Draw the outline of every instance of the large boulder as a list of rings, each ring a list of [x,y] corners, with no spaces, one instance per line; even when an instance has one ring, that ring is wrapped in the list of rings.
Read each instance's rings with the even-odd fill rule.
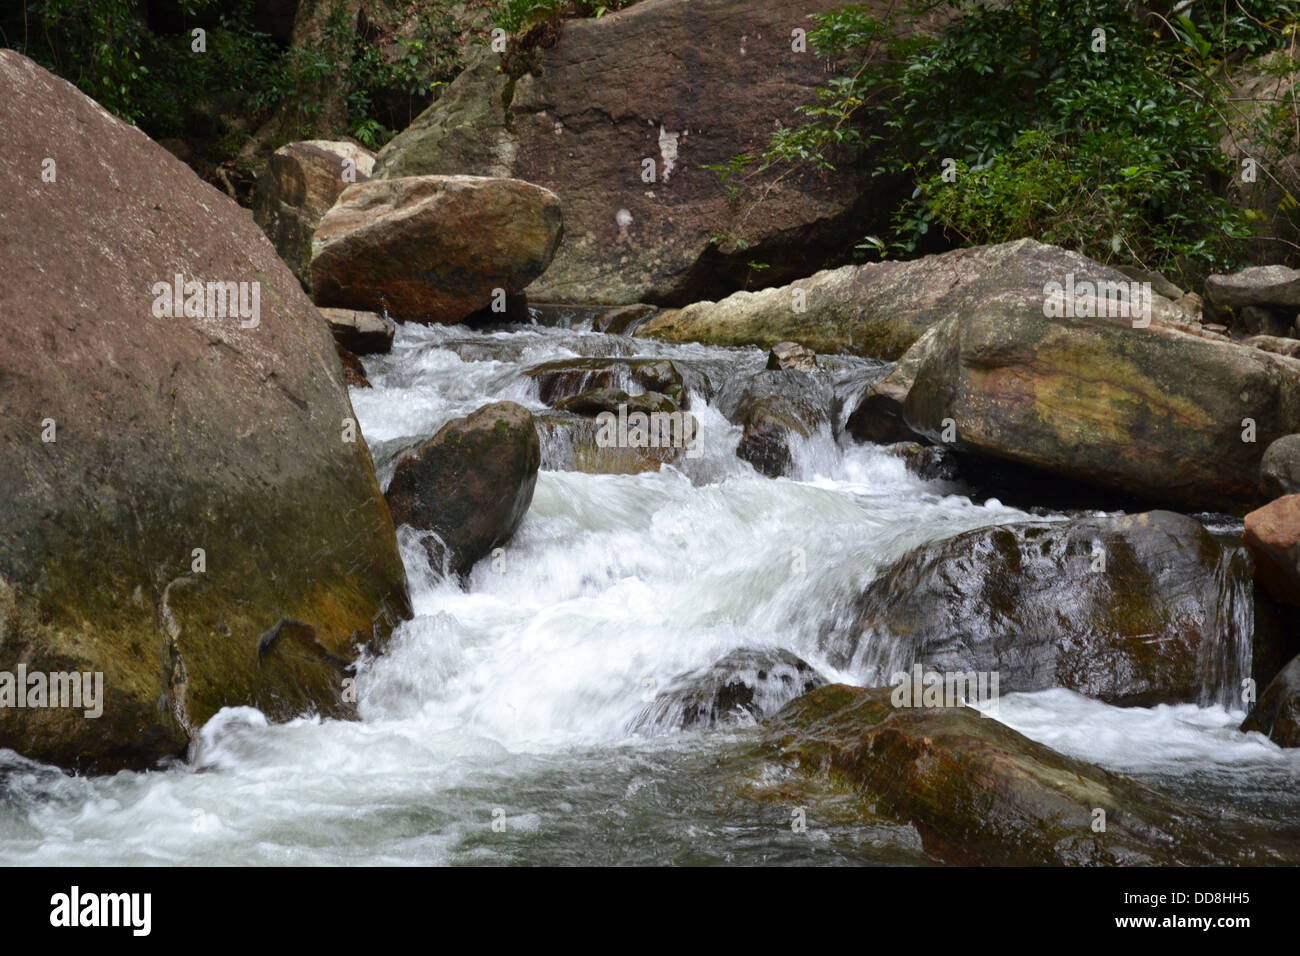
[[[512,402],[496,402],[444,425],[437,434],[398,462],[386,493],[396,524],[407,524],[418,530],[435,532],[439,541],[426,540],[436,567],[445,564],[450,573],[465,576],[475,563],[512,536],[531,504],[540,462],[540,443],[531,412]]]
[[[1255,559],[1257,577],[1268,592],[1279,601],[1292,606],[1300,606],[1300,493],[1279,498],[1245,516],[1242,539]]]
[[[1235,703],[1241,677],[1248,676],[1253,612],[1251,563],[1241,547],[1226,547],[1193,519],[1166,511],[1145,514],[1004,525],[978,529],[918,547],[879,571],[847,617],[847,627],[827,639],[833,663],[865,675],[867,683],[886,684],[918,663],[933,672],[998,674],[1000,693],[1063,687],[1113,704],[1145,706],[1165,702]]]
[[[1192,334],[1153,319],[1148,327],[1136,329],[1128,318],[1046,317],[1042,297],[1013,293],[996,296],[943,322],[906,362],[916,370],[902,409],[907,426],[932,441],[950,441],[957,452],[981,455],[1044,471],[1120,493],[1182,508],[1243,513],[1258,503],[1259,466],[1265,448],[1275,439],[1300,429],[1300,362],[1279,355]]]
[[[1261,850],[1249,840],[1218,827],[1199,814],[1119,774],[1054,751],[969,708],[894,707],[892,688],[862,689],[832,683],[800,697],[771,719],[763,751],[769,762],[805,778],[810,799],[855,799],[863,817],[873,821],[877,815],[916,827],[926,852],[940,861],[960,865],[1150,865],[1260,862]],[[784,778],[770,770],[755,782],[760,789]]]
[[[1264,734],[1281,747],[1293,748],[1300,747],[1300,656],[1291,660],[1267,686],[1255,706],[1239,728],[1243,731],[1254,731]]]
[[[105,699],[97,720],[69,706],[3,710],[0,744],[46,762],[86,768],[146,767],[162,756],[183,754],[198,728],[222,707],[250,705],[279,720],[306,711],[346,716],[342,667],[367,641],[375,645],[410,608],[392,524],[351,408],[331,335],[292,274],[246,213],[133,127],[118,121],[74,88],[13,51],[0,50],[0,128],[14,132],[0,156],[0,244],[6,251],[0,294],[0,527],[0,672],[102,674]]]
[[[459,173],[522,178],[558,193],[564,205],[567,238],[550,270],[528,290],[532,299],[614,304],[641,302],[682,304],[742,287],[755,258],[771,266],[763,278],[778,283],[813,271],[830,256],[843,253],[845,231],[861,231],[866,214],[884,215],[891,204],[871,198],[869,169],[861,167],[748,170],[724,184],[708,166],[724,166],[739,153],[762,154],[774,128],[798,123],[797,106],[816,102],[816,90],[828,77],[814,49],[795,52],[792,31],[812,27],[809,16],[841,6],[839,0],[646,0],[596,19],[569,19],[521,37],[505,58],[486,51],[432,105],[380,152],[375,171],[380,178]]]
[[[267,235],[280,255],[307,289],[311,287],[312,237],[319,222],[348,185],[369,180],[374,164],[374,154],[355,144],[345,141],[309,140],[284,145],[272,154],[257,182],[253,210],[255,220]]]
[[[465,176],[426,176],[361,183],[348,187],[318,225],[313,237],[312,286],[317,304],[383,312],[400,321],[455,323],[488,306],[498,294],[513,295],[544,272],[551,261],[563,230],[559,202],[552,192],[522,181]]]
[[[1065,284],[1070,275],[1077,287],[1085,282],[1122,284],[1128,290],[1132,281],[1125,274],[1076,253],[1028,239],[1001,244],[961,249],[908,261],[888,261],[823,271],[783,287],[735,293],[717,302],[698,302],[683,308],[663,311],[637,327],[634,336],[724,346],[753,345],[766,348],[791,339],[819,353],[841,353],[892,360],[898,358],[930,327],[942,319],[965,312],[990,295],[1018,291],[1042,303],[1048,283]],[[1152,294],[1150,315],[1157,320],[1172,323],[1189,321],[1170,301]]]

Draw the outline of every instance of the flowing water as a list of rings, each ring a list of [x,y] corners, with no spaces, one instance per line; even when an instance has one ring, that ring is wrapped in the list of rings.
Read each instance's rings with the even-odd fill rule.
[[[752,727],[643,736],[630,730],[657,688],[738,648],[782,648],[799,655],[832,679],[857,684],[874,675],[838,671],[824,655],[820,638],[880,565],[924,541],[1032,516],[992,500],[976,505],[958,486],[922,481],[876,446],[839,446],[828,430],[796,448],[793,478],[763,478],[733,454],[740,434],[697,391],[690,405],[700,422],[704,454],[653,474],[595,475],[555,469],[571,454],[562,437],[548,439],[531,511],[498,560],[479,562],[465,588],[432,572],[417,533],[398,529],[417,616],[397,630],[386,654],[363,665],[358,682],[362,721],[304,719],[273,726],[251,708],[225,710],[208,723],[189,761],[151,772],[77,778],[0,751],[0,864],[802,863],[876,864],[929,862],[913,829],[810,816],[807,833],[791,832],[789,807],[754,799],[736,780],[758,738]],[[998,719],[1053,748],[1135,776],[1223,818],[1294,828],[1300,809],[1300,755],[1234,729],[1243,715],[1217,707],[1115,708],[1060,690],[1002,697]],[[460,328],[401,327],[392,354],[365,361],[374,389],[352,391],[353,404],[385,481],[396,450],[492,400],[510,400],[543,410],[524,367],[570,356],[651,355],[676,359],[716,384],[764,365],[759,350],[665,345],[584,331],[576,313],[558,323],[476,332]],[[836,387],[847,399],[872,373],[876,363],[844,359],[835,366]]]

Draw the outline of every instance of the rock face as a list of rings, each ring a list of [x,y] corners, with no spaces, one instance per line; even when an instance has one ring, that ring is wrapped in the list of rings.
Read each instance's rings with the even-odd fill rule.
[[[825,679],[808,663],[786,650],[741,649],[729,653],[709,667],[679,675],[643,709],[632,722],[630,732],[654,734],[693,729],[706,729],[721,725],[752,725],[774,714],[792,700],[825,684]]]
[[[824,271],[782,287],[734,294],[718,302],[698,302],[681,309],[664,311],[636,328],[635,336],[726,346],[754,345],[767,349],[784,340],[794,340],[819,353],[839,353],[893,360],[899,358],[928,328],[943,319],[963,313],[989,296],[1015,291],[1042,307],[1047,283],[1065,284],[1072,274],[1076,283],[1093,282],[1132,283],[1126,275],[1078,254],[1027,238],[1008,243],[962,249],[909,261],[889,261]],[[1166,299],[1154,297],[1150,311],[1153,319],[1172,323],[1187,321],[1185,314]]]
[[[398,462],[386,494],[396,523],[436,533],[445,547],[447,566],[451,573],[463,575],[479,560],[511,537],[531,504],[540,462],[540,445],[531,412],[516,403],[500,402],[483,407],[466,417],[447,422],[434,437]],[[442,553],[431,553],[436,565],[444,558]]]
[[[312,236],[321,219],[348,185],[369,180],[374,164],[374,154],[350,142],[308,140],[285,145],[272,154],[258,179],[254,197],[254,219],[307,290],[311,289]]]
[[[1207,278],[1204,291],[1204,313],[1207,321],[1220,323],[1237,332],[1282,337],[1295,333],[1297,317],[1300,313],[1300,272],[1280,265],[1249,267],[1231,275],[1212,275]]]
[[[796,700],[770,720],[765,752],[770,760],[809,778],[810,791],[856,795],[866,815],[878,813],[914,825],[928,854],[947,863],[963,865],[1134,865],[1248,862],[1256,859],[1250,843],[1213,830],[1207,820],[1128,778],[1056,752],[969,708],[894,708],[889,687],[872,690],[828,684]],[[1093,830],[1096,809],[1105,811],[1105,832]]]
[[[194,730],[224,706],[253,705],[277,720],[310,710],[345,716],[339,665],[410,612],[390,517],[349,402],[331,335],[293,276],[246,213],[137,130],[116,120],[70,85],[12,51],[0,51],[0,128],[21,132],[0,155],[0,243],[6,251],[0,294],[0,525],[0,671],[102,673],[103,714],[90,720],[74,707],[6,709],[0,721],[0,746],[69,768],[149,767],[159,756],[183,754]],[[241,283],[247,310],[223,316],[215,290],[191,298],[191,314],[168,294],[177,275],[186,283]],[[259,660],[259,638],[283,619],[301,622],[292,641],[273,642]]]
[[[1261,461],[1260,480],[1260,492],[1265,497],[1271,499],[1293,494],[1300,492],[1300,435],[1295,434],[1282,437],[1268,445]]]
[[[1274,598],[1288,605],[1300,606],[1300,495],[1289,495],[1277,499],[1245,516],[1242,538],[1255,560],[1257,578]]]
[[[704,166],[726,163],[739,153],[761,154],[776,124],[795,125],[798,105],[816,102],[815,88],[827,77],[814,51],[793,52],[791,30],[811,27],[808,16],[838,7],[836,0],[646,0],[595,19],[567,20],[530,38],[526,48],[508,62],[489,53],[459,76],[430,108],[380,152],[375,172],[381,178],[431,174],[470,174],[521,178],[553,190],[563,201],[567,237],[552,267],[528,292],[536,300],[615,304],[642,302],[681,304],[741,287],[755,257],[771,265],[765,277],[779,282],[810,273],[830,254],[843,254],[843,230],[863,230],[863,213],[889,207],[869,197],[866,170],[771,172],[745,176],[739,198],[732,201],[717,175]]]
[[[1148,328],[1135,328],[1124,318],[1045,317],[1041,298],[1008,293],[943,322],[904,362],[915,371],[902,413],[908,427],[936,443],[948,438],[955,449],[1032,467],[1118,492],[1185,508],[1243,513],[1257,504],[1260,460],[1269,442],[1300,429],[1300,363],[1278,355],[1194,335],[1153,320]]]
[[[1267,686],[1254,708],[1239,728],[1243,731],[1256,731],[1264,734],[1280,746],[1290,748],[1300,747],[1300,656],[1293,659]]]
[[[727,384],[716,398],[717,407],[729,420],[743,428],[743,435],[737,447],[737,456],[751,463],[761,474],[776,478],[789,472],[793,464],[793,445],[797,440],[809,438],[821,429],[829,433],[834,396],[829,384],[813,373],[795,370],[764,371]]]
[[[1248,675],[1253,617],[1251,563],[1240,547],[1225,547],[1194,520],[1168,511],[1110,518],[1083,518],[1065,522],[1015,524],[979,529],[918,548],[882,570],[859,599],[847,629],[829,640],[833,663],[866,674],[867,683],[886,684],[918,662],[930,671],[998,673],[1000,693],[1063,687],[1113,704],[1146,706],[1164,702],[1235,703],[1240,678]]]
[[[346,309],[320,308],[319,312],[328,325],[337,343],[354,355],[390,352],[395,332],[395,326],[375,313]]]
[[[424,176],[362,183],[348,187],[318,225],[313,238],[312,283],[317,304],[383,312],[400,321],[453,323],[491,305],[495,289],[512,296],[544,272],[550,263],[563,231],[559,200],[547,190],[516,180],[458,176]]]

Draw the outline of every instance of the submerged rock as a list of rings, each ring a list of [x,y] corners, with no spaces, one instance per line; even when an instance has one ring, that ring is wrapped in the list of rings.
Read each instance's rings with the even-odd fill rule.
[[[539,440],[530,411],[512,402],[496,402],[444,425],[437,434],[398,462],[386,493],[394,522],[437,534],[442,546],[429,542],[434,567],[440,567],[444,558],[452,574],[466,575],[475,563],[511,538],[531,504],[541,458]]]
[[[305,288],[311,289],[312,237],[320,221],[348,185],[369,180],[374,164],[374,154],[351,142],[311,140],[291,143],[277,149],[269,158],[265,169],[258,179],[254,195],[253,214],[256,221]]]
[[[885,450],[887,454],[902,460],[909,471],[925,480],[936,480],[951,481],[957,479],[959,470],[955,455],[948,449],[942,446],[922,445],[915,442],[902,442],[890,445]]]
[[[1236,704],[1241,678],[1247,676],[1253,621],[1251,562],[1242,548],[1225,546],[1194,519],[1167,511],[1115,517],[1088,517],[1062,522],[1031,522],[982,528],[921,546],[881,570],[859,598],[844,630],[833,632],[827,643],[834,663],[869,675],[868,682],[886,683],[918,662],[935,673],[997,673],[1000,693],[1063,687],[1112,704],[1145,706],[1178,702]]]
[[[927,708],[893,706],[891,688],[866,689],[829,684],[799,698],[769,721],[764,751],[769,761],[805,779],[812,800],[847,793],[856,795],[865,818],[881,815],[916,827],[926,852],[945,863],[964,865],[1190,865],[1278,861],[1251,840],[1213,829],[1211,821],[1129,778],[1056,752],[967,707]]]
[[[352,661],[363,644],[376,648],[410,608],[395,536],[347,395],[334,341],[297,281],[248,214],[135,128],[116,120],[72,86],[13,51],[0,50],[0,128],[13,132],[0,156],[0,243],[6,251],[0,294],[0,526],[0,671],[101,673],[105,695],[102,715],[91,720],[72,707],[4,709],[0,722],[0,744],[42,761],[85,769],[148,768],[160,757],[183,755],[198,729],[223,707],[254,706],[274,720],[302,715],[350,716],[338,661]],[[259,637],[284,617],[309,626],[321,653],[257,652]],[[176,276],[209,295],[193,297],[199,315],[185,314],[190,292],[175,293]],[[216,283],[234,283],[246,313],[216,294]],[[56,181],[41,181],[47,157],[57,160]]]
[[[679,675],[634,718],[629,728],[634,733],[657,734],[694,729],[706,729],[721,725],[752,725],[775,713],[795,698],[825,684],[825,679],[807,662],[786,650],[739,649],[728,654],[710,666]]]
[[[548,470],[574,471],[592,474],[635,474],[658,470],[665,464],[680,465],[688,455],[686,443],[662,443],[657,446],[598,441],[601,427],[594,417],[562,412],[544,412],[534,416],[541,444],[542,467]]]
[[[555,407],[560,402],[595,390],[608,389],[655,392],[668,397],[683,408],[687,407],[687,384],[707,390],[707,382],[699,375],[684,376],[682,370],[671,360],[650,358],[578,358],[556,360],[527,368],[524,374],[536,383],[540,400]]]
[[[832,418],[833,392],[823,379],[808,372],[793,370],[769,371],[764,370],[726,384],[716,398],[717,407],[730,421],[742,427],[744,432],[737,448],[737,455],[754,466],[759,472],[770,477],[778,477],[789,472],[793,464],[792,442],[811,437],[820,430],[829,431]]]
[[[1300,657],[1296,657],[1269,683],[1255,706],[1240,727],[1243,732],[1254,731],[1264,734],[1281,747],[1291,748],[1300,747]]]
[[[557,400],[554,406],[557,410],[588,416],[595,416],[605,413],[617,414],[622,408],[628,413],[639,412],[647,414],[658,412],[672,412],[678,409],[672,398],[657,392],[649,391],[633,396],[619,389],[598,388],[570,397]]]
[[[557,197],[545,189],[517,180],[459,176],[425,176],[387,180],[374,180],[348,187],[318,225],[313,236],[312,281],[316,304],[385,312],[398,321],[455,323],[490,305],[498,289],[506,295],[517,293],[546,270],[560,241],[563,221]]]

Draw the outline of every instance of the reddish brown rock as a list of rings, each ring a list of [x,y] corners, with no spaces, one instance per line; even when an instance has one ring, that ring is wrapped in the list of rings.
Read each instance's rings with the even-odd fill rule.
[[[317,304],[386,313],[399,321],[453,324],[490,305],[497,289],[512,296],[547,270],[563,230],[559,201],[550,191],[516,180],[461,176],[424,176],[363,183],[348,188],[321,221],[313,236],[312,284]]]
[[[1244,523],[1243,540],[1256,561],[1256,577],[1276,599],[1288,604],[1300,606],[1300,494],[1293,494],[1277,499],[1245,516]]]

